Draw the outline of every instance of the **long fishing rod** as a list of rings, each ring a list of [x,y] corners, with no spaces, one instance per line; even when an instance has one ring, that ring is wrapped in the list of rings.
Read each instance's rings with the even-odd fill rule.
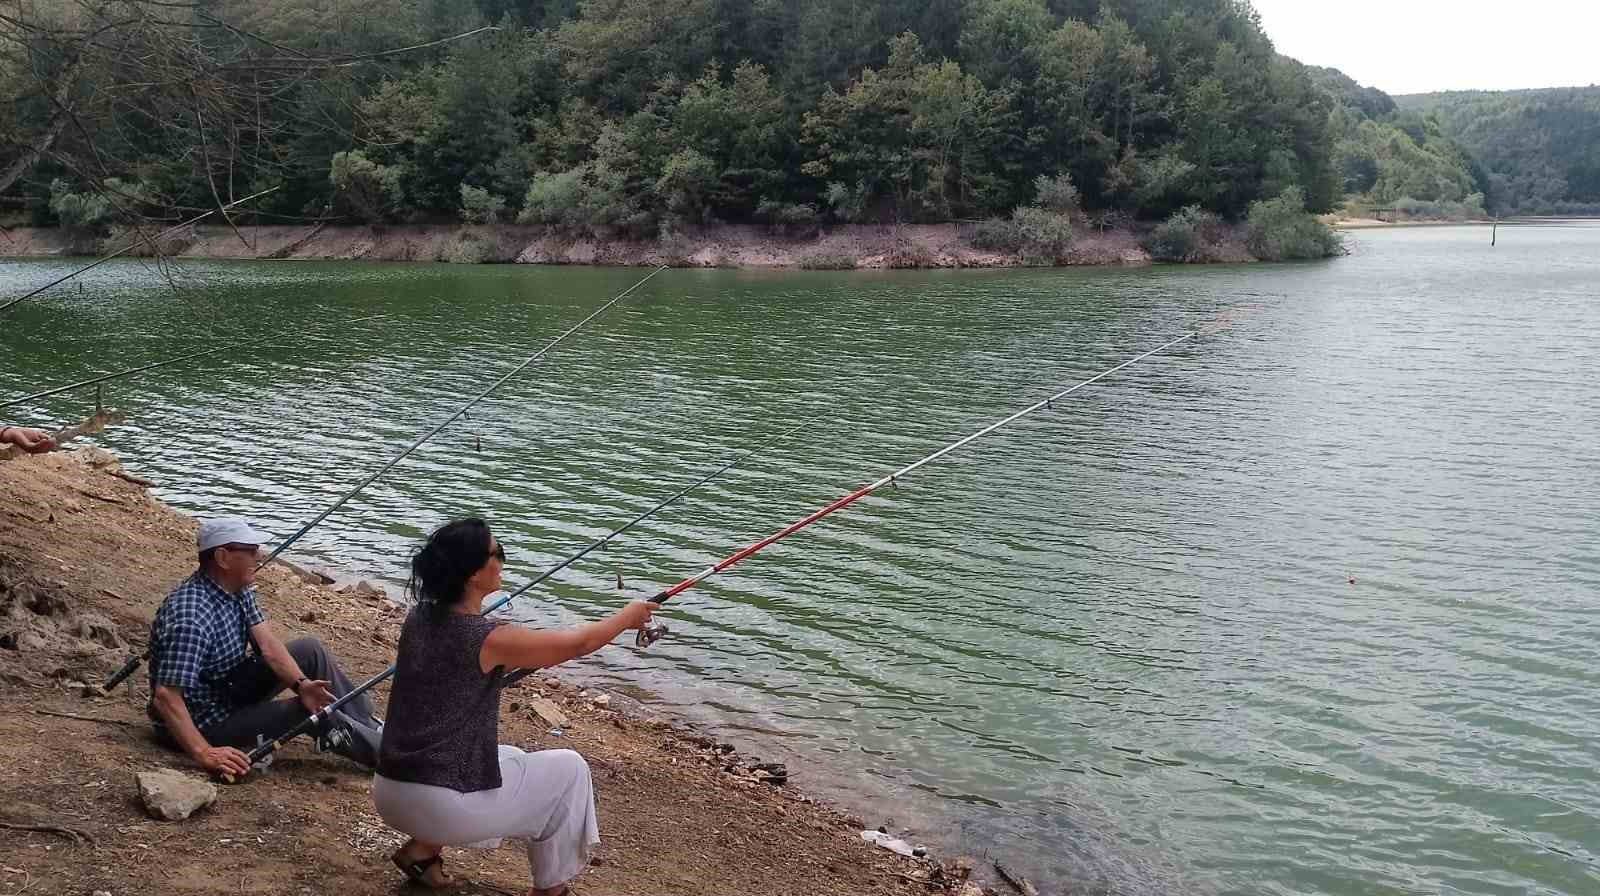
[[[568,338],[624,299],[668,267],[662,265],[602,305],[487,387],[381,467],[363,480],[275,548],[258,566],[265,566],[361,491],[382,476],[432,438],[502,386]]]
[[[120,256],[137,246],[147,241],[153,244],[168,235],[196,223],[218,212],[224,212],[236,206],[276,191],[279,187],[275,186],[195,216],[163,230],[154,237],[148,239],[141,237],[133,240],[120,249],[66,275],[31,291],[24,295],[0,306],[0,313],[4,313],[15,306],[56,286]]]
[[[510,604],[518,597],[667,508],[693,491],[709,483],[750,458],[766,450],[809,424],[809,420],[787,430],[764,443],[742,453],[666,498],[544,572],[483,610],[481,615],[487,616]],[[259,744],[246,755],[253,764],[271,755],[292,739],[313,730],[349,702],[394,675],[398,665],[390,665],[387,669],[364,682],[354,689],[273,739]],[[507,681],[515,681],[529,673],[508,673]],[[230,784],[233,779],[223,776]]]
[[[1056,393],[1024,409],[975,432],[840,498],[777,532],[744,548],[693,576],[649,598],[654,603],[661,604],[775,543],[872,493],[953,452],[978,439],[1042,409],[1053,408],[1054,403],[1109,376],[1200,335],[1200,329],[1180,336],[1071,387]],[[637,632],[636,645],[641,648],[647,647],[668,633],[665,623],[653,622]]]
[[[101,384],[151,370],[191,361],[232,348],[253,340],[242,338],[229,341],[210,349],[195,353],[189,353],[155,362],[75,382],[0,402],[0,409],[6,408],[86,387]],[[389,315],[372,315],[341,323],[345,326],[381,318]]]
[[[422,435],[396,456],[344,494],[331,505],[276,547],[267,557],[258,563],[257,569],[265,567],[322,521],[452,423],[458,419],[519,373],[540,359],[551,350],[666,269],[667,265],[662,265],[599,307],[468,401],[443,421]],[[101,688],[107,693],[130,676],[149,655],[147,650],[142,654],[131,657]]]

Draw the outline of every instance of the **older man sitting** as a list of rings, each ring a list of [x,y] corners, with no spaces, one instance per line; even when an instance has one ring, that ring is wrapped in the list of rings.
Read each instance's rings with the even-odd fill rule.
[[[162,739],[186,753],[203,768],[218,774],[244,775],[250,769],[244,750],[280,735],[354,688],[320,641],[306,637],[285,644],[278,639],[256,602],[254,585],[260,549],[268,538],[237,518],[202,522],[197,541],[199,569],[177,586],[161,605],[151,626],[149,674],[152,694],[148,711]],[[369,768],[374,765],[381,729],[364,694],[335,711],[336,719],[323,728],[317,746],[330,748]],[[292,698],[272,699],[286,688],[294,693]]]

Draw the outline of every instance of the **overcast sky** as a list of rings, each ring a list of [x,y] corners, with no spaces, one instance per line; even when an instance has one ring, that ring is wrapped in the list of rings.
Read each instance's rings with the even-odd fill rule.
[[[1252,0],[1277,51],[1308,64],[1336,67],[1366,86],[1375,86],[1393,95],[1454,89],[1509,89],[1600,84],[1600,0],[1514,0],[1498,3],[1476,0]]]

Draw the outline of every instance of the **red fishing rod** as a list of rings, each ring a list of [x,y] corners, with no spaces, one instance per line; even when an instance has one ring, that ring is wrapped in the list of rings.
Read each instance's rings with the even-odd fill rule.
[[[651,602],[660,604],[787,537],[874,492],[978,439],[1042,409],[1052,408],[1054,403],[1105,378],[1200,335],[1202,330],[1194,330],[1055,394],[971,434],[840,498],[777,532],[744,548],[697,574],[649,598]],[[647,647],[668,633],[664,623],[654,622],[639,630],[635,644],[641,648]]]

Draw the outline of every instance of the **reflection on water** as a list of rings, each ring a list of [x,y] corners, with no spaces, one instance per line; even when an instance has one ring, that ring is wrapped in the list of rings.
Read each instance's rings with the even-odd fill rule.
[[[1599,887],[1596,616],[1600,385],[1590,370],[1600,332],[1600,230],[1504,228],[1490,250],[1486,228],[1362,232],[1352,258],[1310,266],[860,274],[671,271],[535,365],[313,532],[296,550],[398,584],[409,547],[434,524],[468,512],[489,516],[512,554],[508,582],[520,583],[743,450],[811,417],[818,420],[519,601],[516,613],[540,624],[573,620],[616,604],[618,571],[634,596],[674,582],[856,487],[1008,413],[1228,311],[1230,327],[1124,371],[835,515],[671,603],[672,637],[643,654],[617,648],[584,664],[585,675],[631,687],[777,756],[804,756],[800,786],[850,795],[872,817],[999,855],[1037,879],[1074,892],[1409,893],[1594,893]],[[0,320],[0,394],[10,395],[207,346],[214,334],[254,334],[245,346],[110,388],[107,399],[133,416],[102,439],[181,508],[246,514],[287,535],[406,443],[643,272],[604,269],[187,263],[175,287],[137,263],[110,264]],[[64,271],[62,262],[0,264],[0,297]],[[60,396],[15,417],[47,423],[82,414],[86,396]]]

